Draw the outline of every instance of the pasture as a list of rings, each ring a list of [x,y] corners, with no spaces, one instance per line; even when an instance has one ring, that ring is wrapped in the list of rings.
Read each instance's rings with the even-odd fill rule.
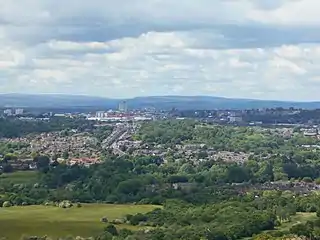
[[[84,204],[81,208],[74,207],[67,209],[49,206],[28,206],[22,207],[0,208],[0,237],[6,237],[3,239],[12,240],[20,239],[21,235],[36,236],[42,236],[46,235],[55,238],[66,236],[81,236],[85,237],[94,236],[101,233],[106,224],[101,222],[101,217],[107,217],[109,221],[123,217],[128,214],[146,213],[160,206],[150,205],[126,205],[104,204]],[[137,230],[137,227],[125,224],[117,225],[118,229],[125,228],[133,230]]]

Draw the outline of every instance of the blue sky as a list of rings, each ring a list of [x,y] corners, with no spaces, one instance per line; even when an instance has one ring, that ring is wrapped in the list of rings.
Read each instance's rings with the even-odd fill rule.
[[[294,100],[320,100],[320,18],[318,14],[320,7],[320,0],[151,0],[66,0],[0,0],[0,92],[52,93],[82,94],[109,97],[126,97],[157,95],[204,95],[267,99]]]

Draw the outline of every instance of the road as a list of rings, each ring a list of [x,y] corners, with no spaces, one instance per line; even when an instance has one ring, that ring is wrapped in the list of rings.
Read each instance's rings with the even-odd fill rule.
[[[112,149],[114,154],[117,154],[121,156],[127,154],[120,149],[119,148],[117,142],[128,134],[129,134],[130,128],[129,126],[125,125],[119,125],[121,126],[117,126],[107,139],[104,140],[102,144],[103,148],[108,149],[106,148],[110,148]]]

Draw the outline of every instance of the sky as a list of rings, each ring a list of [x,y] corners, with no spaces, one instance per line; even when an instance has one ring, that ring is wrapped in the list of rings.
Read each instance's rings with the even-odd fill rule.
[[[80,0],[0,0],[0,93],[55,93],[88,95],[115,98],[128,98],[138,96],[173,95],[199,95],[244,98],[308,101],[320,99],[320,17],[318,13],[320,0]]]

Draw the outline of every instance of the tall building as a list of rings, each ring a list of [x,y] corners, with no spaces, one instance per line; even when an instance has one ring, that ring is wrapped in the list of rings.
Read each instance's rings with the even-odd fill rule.
[[[127,107],[127,102],[125,101],[123,101],[119,103],[118,110],[121,112],[127,112],[128,108]]]

